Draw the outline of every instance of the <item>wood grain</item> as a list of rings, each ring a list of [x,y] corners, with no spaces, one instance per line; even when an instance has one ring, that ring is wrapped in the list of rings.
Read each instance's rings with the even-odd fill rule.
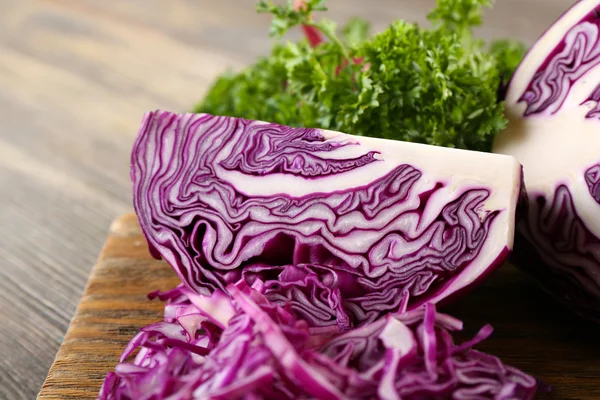
[[[185,112],[200,98],[213,78],[227,68],[238,69],[269,50],[270,42],[267,33],[268,17],[254,14],[252,0],[0,0],[0,185],[0,332],[0,399],[32,399],[39,390],[84,288],[86,280],[112,220],[130,209],[129,150],[144,111],[159,108]],[[497,0],[479,34],[484,37],[517,37],[530,44],[574,0]],[[373,21],[375,30],[381,30],[392,20],[400,17],[422,23],[434,0],[330,0],[330,17],[341,22],[355,14]]]
[[[162,302],[147,300],[146,293],[158,289],[164,290],[174,287],[179,281],[166,263],[151,258],[134,215],[129,213],[112,223],[110,235],[95,267],[70,327],[39,395],[38,400],[75,399],[94,399],[106,373],[113,369],[123,348],[140,327],[162,319]],[[496,333],[477,348],[500,357],[506,362],[534,375],[554,388],[552,394],[540,398],[584,400],[600,399],[600,346],[598,342],[600,327],[588,325],[549,301],[531,281],[508,264],[482,285],[445,310],[463,320],[466,326],[464,339],[491,320]]]
[[[38,399],[92,399],[97,395],[101,383],[107,371],[113,369],[120,354],[128,342],[141,326],[160,320],[163,304],[158,301],[149,301],[146,296],[154,288],[164,290],[177,286],[178,278],[166,263],[154,260],[149,254],[146,244],[140,232],[135,215],[130,214],[117,219],[111,226],[108,239],[96,264],[91,273],[89,281],[66,335],[39,395]]]

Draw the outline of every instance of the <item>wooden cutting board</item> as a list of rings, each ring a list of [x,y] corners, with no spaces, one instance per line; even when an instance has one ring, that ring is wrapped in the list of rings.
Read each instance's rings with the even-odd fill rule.
[[[158,289],[164,290],[174,287],[179,281],[166,262],[152,260],[134,214],[127,214],[112,223],[109,236],[97,263],[93,269],[86,289],[66,335],[37,399],[95,399],[106,372],[113,370],[124,347],[140,327],[162,319],[162,302],[147,300],[146,293]],[[584,400],[600,399],[600,327],[583,322],[558,306],[544,294],[525,276],[507,264],[482,285],[444,310],[465,321],[466,334],[472,334],[488,321],[496,328],[493,336],[477,348],[498,356],[506,362],[532,374],[554,387],[553,392],[540,398]]]

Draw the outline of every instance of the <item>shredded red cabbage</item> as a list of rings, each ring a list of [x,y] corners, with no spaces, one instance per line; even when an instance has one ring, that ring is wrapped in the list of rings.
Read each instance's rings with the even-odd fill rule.
[[[471,349],[491,334],[493,328],[486,326],[471,340],[459,345],[453,343],[452,332],[462,330],[462,322],[445,314],[437,313],[433,303],[403,314],[391,315],[342,334],[337,327],[312,327],[289,307],[277,305],[266,298],[263,282],[257,279],[250,288],[243,280],[227,287],[231,297],[217,290],[210,297],[199,295],[181,285],[167,292],[153,292],[148,296],[166,301],[164,321],[144,327],[131,341],[123,353],[115,371],[108,374],[99,395],[100,400],[212,399],[245,400],[280,399],[532,399],[538,386],[534,378],[512,367],[504,365],[498,358]]]

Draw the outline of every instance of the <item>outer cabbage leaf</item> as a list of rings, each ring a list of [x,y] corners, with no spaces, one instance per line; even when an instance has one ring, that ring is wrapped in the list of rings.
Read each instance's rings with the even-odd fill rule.
[[[521,167],[512,157],[350,135],[317,129],[293,128],[263,122],[201,114],[175,114],[161,111],[147,114],[134,147],[132,159],[135,210],[154,255],[163,258],[176,270],[183,282],[198,293],[207,295],[243,278],[250,283],[258,278],[265,283],[265,295],[272,301],[291,304],[292,309],[314,325],[325,328],[334,324],[343,330],[377,318],[384,313],[413,309],[427,302],[436,302],[469,288],[501,264],[512,247],[517,199],[521,188]]]

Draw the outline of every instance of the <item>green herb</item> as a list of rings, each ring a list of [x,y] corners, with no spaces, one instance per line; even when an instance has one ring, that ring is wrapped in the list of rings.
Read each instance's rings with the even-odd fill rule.
[[[342,30],[343,41],[350,47],[354,47],[365,41],[370,37],[371,31],[371,27],[368,21],[366,21],[360,18],[354,17],[349,20]]]
[[[524,57],[527,48],[521,43],[510,40],[499,40],[492,43],[490,50],[496,60],[496,64],[500,74],[504,79],[508,80],[519,64]]]
[[[458,34],[464,40],[470,41],[472,37],[472,33],[471,29],[482,24],[482,11],[483,7],[491,7],[491,0],[442,0],[437,2],[437,7],[428,14],[428,19],[433,22],[435,28]]]
[[[474,38],[472,28],[482,23],[482,8],[491,4],[486,0],[437,0],[437,6],[428,16],[433,25],[429,30],[401,20],[369,39],[369,24],[360,19],[352,19],[337,36],[336,24],[328,19],[313,19],[313,11],[326,11],[325,0],[307,0],[300,9],[294,10],[290,1],[285,7],[262,0],[257,5],[257,11],[272,13],[271,35],[278,38],[270,55],[238,74],[226,74],[218,78],[204,99],[193,111],[268,121],[293,126],[317,127],[355,134],[476,150],[489,151],[494,136],[506,126],[502,103],[498,101],[498,89],[518,64],[523,54],[523,46],[509,41],[496,42],[488,49],[483,41]],[[284,42],[282,38],[288,30],[300,25],[318,29],[328,40],[313,46],[306,40]]]

